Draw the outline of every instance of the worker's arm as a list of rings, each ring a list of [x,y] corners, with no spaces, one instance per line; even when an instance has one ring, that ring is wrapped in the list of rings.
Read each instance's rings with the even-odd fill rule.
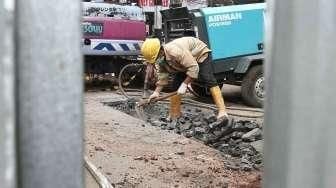
[[[163,87],[164,86],[158,85],[157,85],[154,91],[155,92],[160,93],[162,91]]]
[[[164,86],[168,84],[169,73],[161,66],[160,67],[157,63],[156,66],[157,71],[158,69],[158,80],[156,84],[156,87],[153,93],[149,98],[150,100],[155,98],[159,97],[160,93],[162,90]]]
[[[188,87],[188,83],[189,85],[192,81],[194,79],[189,76],[187,76],[185,80],[183,82],[179,87],[177,91],[178,94],[180,95],[184,95],[186,92]]]
[[[185,83],[187,85],[191,83],[194,79],[192,77],[188,76],[187,76],[184,81],[183,83]]]
[[[156,85],[161,87],[161,88],[168,84],[169,74],[169,73],[164,67],[159,65],[160,64],[159,62],[155,64],[156,69],[158,70],[157,75],[158,73],[158,80],[156,84]],[[162,61],[164,61],[163,59]]]

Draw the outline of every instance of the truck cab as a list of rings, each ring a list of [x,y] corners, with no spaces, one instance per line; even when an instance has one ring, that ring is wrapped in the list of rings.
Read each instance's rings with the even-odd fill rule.
[[[261,107],[265,96],[263,69],[264,56],[263,52],[264,48],[263,42],[264,36],[264,17],[265,3],[257,3],[255,4],[236,5],[217,7],[209,7],[191,11],[184,7],[161,11],[163,19],[164,42],[168,42],[176,38],[184,36],[195,36],[207,43],[212,51],[211,56],[213,69],[219,84],[231,84],[241,86],[243,100],[250,106]],[[195,83],[192,86],[195,93],[199,96],[205,96],[209,94],[208,89],[199,84]]]
[[[83,29],[82,50],[85,57],[85,72],[88,78],[88,79],[95,78],[109,82],[117,83],[117,77],[121,69],[128,64],[141,62],[142,61],[138,58],[141,53],[140,48],[146,37],[146,31],[145,18],[142,9],[136,6],[111,4],[103,3],[83,2],[82,6],[83,10],[82,29]]]

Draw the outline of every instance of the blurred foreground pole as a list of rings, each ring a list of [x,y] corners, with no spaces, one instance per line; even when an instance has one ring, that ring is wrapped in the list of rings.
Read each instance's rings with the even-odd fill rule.
[[[336,187],[336,148],[335,144],[336,132],[336,39],[336,0],[307,1],[303,0],[269,0],[267,14],[271,14],[271,25],[267,24],[267,60],[266,65],[267,87],[267,94],[265,124],[265,165],[264,188],[325,188]]]
[[[14,25],[13,18],[14,0],[6,0],[0,2],[0,72],[0,188],[16,188],[16,173],[15,138],[15,114],[14,108],[15,104],[14,87],[14,67],[13,50],[14,46],[13,29]]]
[[[26,188],[83,188],[82,163],[82,132],[82,59],[80,47],[81,33],[80,23],[81,17],[80,0],[50,0],[46,1],[36,0],[17,0],[16,9],[16,34],[17,82],[18,102],[17,106],[19,157],[18,161],[19,187]]]

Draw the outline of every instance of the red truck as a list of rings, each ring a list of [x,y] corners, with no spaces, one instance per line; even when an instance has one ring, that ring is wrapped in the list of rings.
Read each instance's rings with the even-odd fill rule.
[[[83,34],[82,47],[85,58],[85,73],[90,77],[100,75],[100,78],[105,77],[110,80],[112,77],[116,77],[120,71],[122,67],[130,63],[139,62],[138,54],[140,56],[140,47],[146,36],[145,18],[141,8],[136,6],[126,6],[104,3],[97,3],[83,2],[83,14],[84,16],[82,24]]]

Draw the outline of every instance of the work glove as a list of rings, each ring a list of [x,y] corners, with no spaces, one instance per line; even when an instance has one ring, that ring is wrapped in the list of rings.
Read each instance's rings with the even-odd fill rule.
[[[151,100],[156,98],[159,97],[159,92],[154,91],[150,96],[148,100],[151,101]]]
[[[184,95],[185,94],[187,90],[188,84],[186,84],[183,82],[178,89],[177,92],[178,95]]]

